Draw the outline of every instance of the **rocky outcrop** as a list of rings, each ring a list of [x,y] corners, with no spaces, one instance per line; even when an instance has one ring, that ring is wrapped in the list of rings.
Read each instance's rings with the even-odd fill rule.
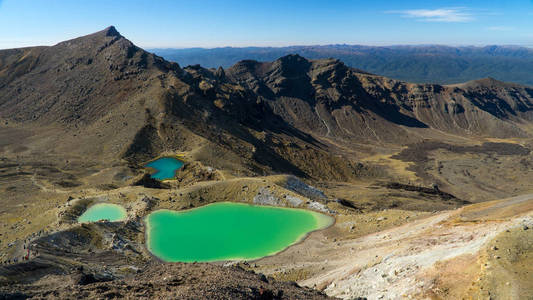
[[[144,173],[146,174],[139,175],[138,178],[134,179],[133,181],[133,185],[136,186],[143,186],[148,188],[152,188],[167,189],[171,187],[167,184],[158,180],[152,178],[150,174]]]

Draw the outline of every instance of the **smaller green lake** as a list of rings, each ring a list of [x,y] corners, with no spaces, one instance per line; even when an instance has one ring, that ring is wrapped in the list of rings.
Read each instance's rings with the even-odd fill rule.
[[[89,208],[78,218],[78,222],[82,223],[87,222],[96,222],[101,220],[116,221],[120,221],[125,219],[127,215],[126,210],[122,206],[114,204],[106,203],[99,203],[94,205]]]
[[[150,176],[153,178],[159,180],[171,179],[175,177],[176,171],[182,167],[184,163],[176,158],[168,157],[165,157],[152,161],[144,166],[155,169],[155,172]]]
[[[244,259],[256,259],[274,254],[303,239],[309,232],[329,226],[334,221],[331,217],[316,212],[299,209],[294,209],[252,205],[239,203],[222,202],[184,211],[158,210],[146,216],[147,247],[151,253],[163,260],[169,262],[201,262]]]

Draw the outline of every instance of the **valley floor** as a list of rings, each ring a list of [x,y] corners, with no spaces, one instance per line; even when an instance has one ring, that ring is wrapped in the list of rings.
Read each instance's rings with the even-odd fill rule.
[[[96,295],[98,289],[107,289],[123,296],[148,296],[160,289],[170,290],[169,295],[194,296],[190,289],[202,290],[207,283],[185,280],[146,289],[147,293],[132,293],[126,288],[147,280],[149,272],[186,272],[193,277],[209,272],[216,279],[228,272],[237,281],[214,283],[217,288],[228,291],[213,296],[259,297],[261,290],[317,298],[328,296],[350,299],[357,297],[372,299],[420,298],[457,299],[466,297],[527,298],[533,294],[533,288],[528,280],[532,272],[533,244],[533,198],[529,181],[531,154],[524,154],[521,147],[530,147],[527,141],[495,152],[488,148],[475,153],[464,147],[456,149],[433,144],[404,149],[397,152],[368,155],[361,161],[385,168],[389,175],[383,178],[363,178],[353,182],[311,181],[285,175],[243,177],[227,170],[218,170],[190,160],[189,153],[180,153],[188,163],[178,181],[167,182],[168,188],[159,189],[133,185],[144,170],[133,168],[126,163],[50,152],[42,154],[32,142],[24,143],[24,149],[14,149],[14,141],[4,143],[0,157],[0,263],[0,295],[12,295],[15,290],[35,296],[50,296],[56,282],[64,282],[58,292],[58,297],[73,286],[81,286],[78,281],[64,281],[64,276],[101,276],[81,289],[87,296]],[[308,238],[276,255],[253,261],[230,262],[179,267],[159,263],[145,249],[143,217],[157,208],[183,210],[219,201],[230,201],[311,209],[335,216],[336,223],[328,229],[312,233]],[[128,218],[125,223],[79,226],[75,219],[88,205],[99,202],[119,203],[127,208]],[[440,180],[446,192],[430,186],[419,178],[423,172],[426,177]],[[29,246],[38,255],[22,262]],[[493,168],[502,169],[498,178],[486,172]],[[424,159],[410,161],[409,149]],[[484,202],[506,194],[523,195]],[[253,273],[266,274],[264,285]],[[515,180],[519,185],[507,188],[505,183]],[[481,181],[500,183],[486,186],[479,185]],[[471,196],[477,188],[482,192],[476,197]],[[510,141],[496,141],[511,145]],[[470,147],[483,144],[475,142]],[[298,285],[310,288],[302,290]]]

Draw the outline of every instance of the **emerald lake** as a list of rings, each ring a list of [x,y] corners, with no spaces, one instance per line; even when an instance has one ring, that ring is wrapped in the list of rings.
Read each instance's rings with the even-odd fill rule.
[[[125,219],[127,215],[126,210],[122,206],[114,204],[106,203],[99,203],[94,205],[89,208],[78,218],[78,222],[82,223],[87,222],[96,222],[101,220],[116,221],[120,221]]]
[[[156,171],[150,176],[153,178],[159,180],[171,179],[175,177],[176,171],[182,167],[184,163],[176,158],[170,157],[165,157],[152,161],[145,165],[145,167],[153,168]]]
[[[150,252],[161,259],[168,262],[201,262],[244,259],[256,259],[274,254],[303,239],[309,232],[327,227],[333,222],[333,218],[316,212],[299,209],[294,209],[252,205],[239,203],[222,202],[184,211],[158,210],[146,216],[147,247]]]

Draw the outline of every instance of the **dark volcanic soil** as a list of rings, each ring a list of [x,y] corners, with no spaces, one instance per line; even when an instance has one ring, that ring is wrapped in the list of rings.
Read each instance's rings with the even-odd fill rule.
[[[225,267],[206,264],[153,264],[135,272],[130,276],[120,279],[109,280],[97,277],[80,270],[70,275],[49,275],[31,285],[15,285],[0,286],[0,299],[23,299],[27,298],[68,299],[104,299],[121,298],[144,299],[327,299],[330,298],[320,292],[309,288],[301,288],[296,283],[286,282],[281,283],[265,276],[244,270],[238,267]]]

